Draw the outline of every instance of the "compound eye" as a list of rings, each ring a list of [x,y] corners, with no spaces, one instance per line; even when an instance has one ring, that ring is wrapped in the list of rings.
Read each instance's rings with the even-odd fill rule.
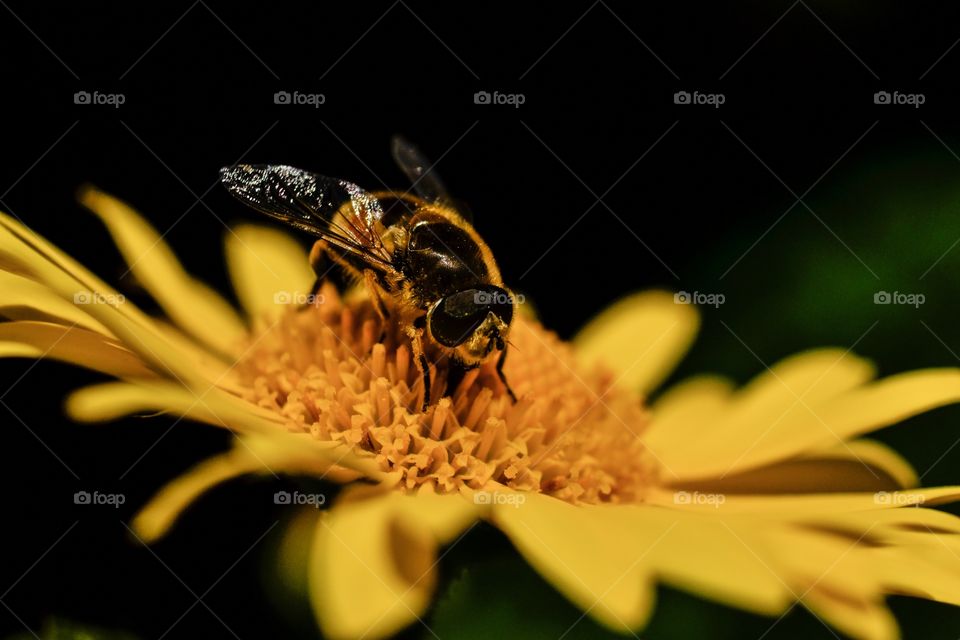
[[[442,345],[448,347],[455,347],[466,341],[483,322],[487,315],[488,309],[487,305],[477,298],[477,290],[467,290],[442,298],[432,312],[429,320],[431,333],[434,339]]]

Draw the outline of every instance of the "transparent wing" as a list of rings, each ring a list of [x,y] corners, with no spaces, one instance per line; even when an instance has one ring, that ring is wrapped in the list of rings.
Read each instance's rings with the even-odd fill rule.
[[[417,147],[401,136],[393,136],[392,141],[392,155],[395,161],[411,182],[412,188],[420,197],[429,202],[436,203],[451,204],[452,201],[443,182],[433,170],[433,166]]]
[[[234,197],[256,210],[316,236],[362,259],[373,267],[383,271],[392,269],[390,252],[382,245],[377,226],[384,214],[378,200],[353,183],[320,175],[284,165],[236,165],[220,169],[221,182]]]

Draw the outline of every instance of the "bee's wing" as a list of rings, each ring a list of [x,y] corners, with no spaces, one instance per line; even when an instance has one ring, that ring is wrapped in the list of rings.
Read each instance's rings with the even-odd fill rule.
[[[233,196],[254,209],[316,236],[358,257],[375,269],[386,272],[393,269],[389,251],[384,247],[375,225],[384,215],[378,200],[353,183],[316,174],[285,165],[236,165],[220,169],[221,182]],[[338,210],[345,214],[342,221],[333,221]]]
[[[391,149],[394,160],[411,182],[414,190],[420,197],[429,202],[449,202],[449,196],[444,184],[437,174],[432,171],[432,165],[417,147],[401,136],[397,135],[392,138]]]
[[[428,202],[442,204],[453,208],[468,221],[472,221],[472,216],[467,208],[460,203],[451,198],[443,182],[433,169],[433,165],[417,147],[401,136],[394,135],[391,142],[391,149],[394,160],[411,182],[412,188],[420,197]]]

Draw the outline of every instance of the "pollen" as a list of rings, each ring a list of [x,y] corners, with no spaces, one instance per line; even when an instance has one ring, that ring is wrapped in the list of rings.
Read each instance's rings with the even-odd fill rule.
[[[567,344],[521,313],[513,321],[505,373],[518,399],[514,404],[497,375],[493,361],[457,376],[454,364],[430,353],[433,404],[422,413],[423,377],[412,360],[410,343],[395,326],[384,331],[368,300],[346,300],[332,287],[325,287],[319,303],[304,309],[286,311],[273,325],[251,336],[246,354],[237,366],[243,397],[281,416],[289,431],[308,433],[318,440],[341,442],[363,456],[372,456],[398,491],[440,493],[509,490],[542,492],[572,503],[642,502],[646,487],[655,485],[658,468],[642,439],[649,415],[636,393],[617,387],[611,373],[580,368]]]

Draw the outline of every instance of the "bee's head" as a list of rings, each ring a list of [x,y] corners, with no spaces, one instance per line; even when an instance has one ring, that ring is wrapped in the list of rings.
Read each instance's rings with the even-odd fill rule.
[[[440,299],[427,313],[427,326],[433,340],[446,347],[453,348],[461,362],[466,365],[475,365],[483,361],[495,350],[503,350],[515,309],[515,299],[512,293],[501,287],[489,285],[465,290]]]

